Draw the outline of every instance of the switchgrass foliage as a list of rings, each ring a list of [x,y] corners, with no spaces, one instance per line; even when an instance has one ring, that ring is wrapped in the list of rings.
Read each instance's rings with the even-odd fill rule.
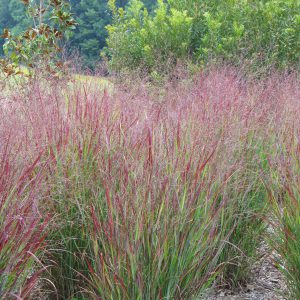
[[[31,82],[22,95],[13,89],[1,100],[0,115],[0,186],[1,190],[0,245],[0,294],[2,298],[33,298],[42,294],[49,298],[70,299],[201,299],[211,286],[224,285],[234,288],[245,285],[250,276],[251,265],[257,260],[260,243],[267,234],[266,227],[271,223],[277,224],[270,244],[279,252],[278,264],[286,276],[292,294],[299,297],[299,266],[298,209],[299,133],[299,82],[296,75],[272,75],[268,80],[258,81],[247,79],[228,66],[199,73],[193,79],[165,86],[159,93],[150,92],[141,82],[133,88],[116,86],[108,91],[94,82],[74,80],[71,84],[57,86],[43,82]],[[293,130],[295,138],[292,143],[288,137],[288,130]],[[285,196],[280,203],[277,199],[283,192]]]
[[[270,244],[277,252],[279,256],[275,257],[275,261],[276,265],[286,278],[288,286],[289,299],[298,299],[300,295],[300,248],[299,244],[300,238],[300,192],[299,188],[300,184],[299,180],[300,168],[300,154],[299,131],[289,127],[285,137],[288,139],[278,161],[279,169],[272,168],[273,175],[280,190],[277,194],[272,191],[269,192],[269,198],[273,208],[273,221],[271,225],[272,230],[269,239]]]

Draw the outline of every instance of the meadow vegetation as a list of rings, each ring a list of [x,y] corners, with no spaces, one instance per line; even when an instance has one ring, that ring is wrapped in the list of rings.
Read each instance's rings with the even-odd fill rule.
[[[164,96],[157,97],[141,84],[134,92],[115,87],[109,94],[100,86],[78,81],[61,89],[36,81],[21,98],[19,93],[14,91],[2,101],[1,110],[1,203],[1,297],[36,295],[66,299],[199,299],[213,283],[235,288],[246,283],[250,275],[250,267],[257,258],[260,242],[267,238],[281,256],[277,264],[287,276],[292,298],[299,294],[299,189],[299,80],[296,74],[275,75],[264,81],[245,79],[234,69],[222,67],[197,74],[187,83],[164,87]],[[270,237],[266,228],[270,224],[274,227]]]
[[[5,89],[0,98],[0,299],[111,299],[115,300],[192,299],[205,299],[212,289],[227,288],[233,291],[245,287],[253,275],[251,269],[261,255],[261,245],[267,243],[269,252],[274,254],[274,265],[283,275],[287,284],[286,299],[300,299],[300,83],[297,57],[298,45],[299,1],[179,1],[158,1],[156,10],[149,14],[138,0],[132,0],[125,10],[117,7],[115,1],[108,1],[115,21],[108,28],[108,39],[105,54],[112,75],[108,78],[70,73],[60,62],[60,54],[56,51],[63,39],[65,25],[76,23],[64,1],[50,0],[52,13],[58,17],[67,8],[66,18],[48,27],[40,21],[37,28],[47,30],[24,40],[24,34],[36,32],[34,27],[16,37],[5,30],[7,57],[2,60],[1,82],[5,83]],[[29,55],[39,48],[35,56]],[[43,60],[48,51],[52,54]]]

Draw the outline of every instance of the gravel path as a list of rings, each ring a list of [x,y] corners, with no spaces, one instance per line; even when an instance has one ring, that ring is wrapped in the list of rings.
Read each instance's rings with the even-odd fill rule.
[[[273,258],[275,253],[271,253],[266,245],[262,245],[261,249],[262,257],[258,262],[254,265],[252,270],[253,278],[249,284],[242,290],[237,293],[233,293],[229,290],[219,290],[212,293],[204,300],[272,300],[285,300],[284,296],[286,289],[286,287],[282,276],[278,269],[275,267]]]

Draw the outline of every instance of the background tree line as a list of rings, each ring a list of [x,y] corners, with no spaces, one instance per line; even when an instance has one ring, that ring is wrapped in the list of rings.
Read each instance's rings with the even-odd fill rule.
[[[86,66],[93,66],[96,60],[98,60],[101,49],[106,45],[107,32],[105,26],[112,22],[112,14],[108,7],[108,0],[70,0],[71,8],[78,25],[68,40],[69,49],[78,49]],[[32,19],[26,16],[26,9],[21,0],[0,0],[0,31],[2,33],[4,28],[9,28],[14,33],[18,33],[26,30],[31,24]],[[115,4],[119,7],[124,7],[128,4],[128,0],[117,0]],[[155,0],[146,0],[145,3],[146,7],[151,10],[152,4],[156,2]],[[0,55],[3,55],[3,50],[2,48],[4,40],[0,38]]]
[[[300,48],[300,0],[187,0],[68,0],[71,5],[71,11],[79,24],[67,39],[68,50],[78,49],[86,66],[92,67],[100,57],[100,53],[108,59],[110,68],[116,72],[124,69],[135,70],[140,68],[154,74],[167,72],[180,60],[187,60],[195,65],[202,65],[209,61],[214,61],[224,60],[235,65],[246,62],[252,66],[269,66],[282,68],[299,66]],[[9,27],[13,34],[25,30],[30,24],[30,18],[26,17],[24,5],[21,0],[0,0],[0,31]]]

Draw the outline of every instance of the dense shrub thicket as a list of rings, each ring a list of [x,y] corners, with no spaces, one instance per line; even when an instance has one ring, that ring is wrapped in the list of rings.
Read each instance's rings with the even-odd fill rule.
[[[289,67],[293,66],[299,62],[300,46],[300,0],[273,0],[267,1],[227,0],[221,1],[199,0],[158,0],[155,12],[150,15],[141,0],[132,0],[125,10],[116,8],[114,1],[110,1],[110,7],[113,13],[114,21],[112,25],[108,26],[108,36],[106,53],[110,58],[111,67],[116,70],[127,68],[134,69],[141,66],[149,71],[165,69],[166,59],[171,66],[179,59],[184,59],[190,56],[195,60],[204,63],[212,59],[216,60],[223,59],[235,64],[247,61],[254,67],[266,66]]]

